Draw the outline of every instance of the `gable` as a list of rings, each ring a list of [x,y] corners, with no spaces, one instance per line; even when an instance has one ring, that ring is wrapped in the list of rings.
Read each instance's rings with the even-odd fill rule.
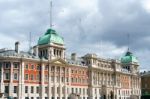
[[[63,63],[59,61],[55,61],[54,64],[61,64]]]
[[[61,59],[55,59],[51,61],[50,60],[50,64],[61,65],[68,65],[68,64],[65,60]]]

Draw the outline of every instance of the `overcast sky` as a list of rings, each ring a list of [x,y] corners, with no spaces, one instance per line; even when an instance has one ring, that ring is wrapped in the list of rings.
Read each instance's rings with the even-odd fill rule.
[[[128,46],[128,39],[127,35],[130,34],[129,47],[131,51],[134,55],[138,57],[141,66],[141,70],[150,69],[150,35],[150,0],[53,0],[53,27],[60,35],[64,37],[65,43],[67,50],[67,55],[75,51],[79,57],[87,53],[96,53],[100,57],[111,58],[115,58],[119,59],[120,57],[124,55],[127,50]],[[36,45],[39,37],[44,34],[49,27],[50,23],[49,13],[50,9],[50,0],[0,0],[0,48],[9,48],[13,49],[15,41],[20,41],[21,45],[21,49],[27,51],[29,43],[29,34],[31,31],[32,37],[32,45]]]

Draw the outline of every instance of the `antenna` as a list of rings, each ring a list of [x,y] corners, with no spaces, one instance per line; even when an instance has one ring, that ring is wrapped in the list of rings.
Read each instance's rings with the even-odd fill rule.
[[[29,51],[31,54],[31,41],[32,43],[31,38],[31,31],[29,34]]]
[[[102,53],[103,55],[102,50],[102,40],[100,40],[100,51],[101,57],[103,56]]]
[[[101,40],[97,42],[97,44],[98,54],[97,52],[98,57],[101,57]]]
[[[52,1],[50,1],[50,27],[51,29],[53,25],[52,24],[52,8],[53,4],[52,6]]]
[[[128,42],[128,52],[130,49],[130,34],[128,32],[127,36]]]

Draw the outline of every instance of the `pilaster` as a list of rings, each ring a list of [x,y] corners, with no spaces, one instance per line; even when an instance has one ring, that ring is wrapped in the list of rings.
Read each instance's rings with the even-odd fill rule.
[[[62,88],[61,79],[62,67],[60,67],[59,76],[59,87],[60,91],[59,94],[60,99],[62,99]]]
[[[48,70],[49,74],[49,80],[48,85],[49,83],[48,90],[49,88],[48,92],[48,95],[49,99],[51,99],[52,95],[50,94],[52,93],[51,88],[51,66],[49,64],[49,72]]]
[[[44,72],[45,68],[44,69],[44,64],[42,62],[41,67],[41,99],[45,99],[44,94],[45,94],[45,90],[44,79],[45,79],[44,76],[45,76]]]
[[[67,87],[66,74],[66,68],[65,66],[64,76],[64,80],[65,92],[65,99],[67,99]]]
[[[19,69],[19,84],[18,91],[19,89],[18,94],[18,99],[24,99],[24,96],[23,98],[24,95],[24,91],[25,93],[24,89],[25,91],[24,80],[24,69],[25,65],[24,67],[25,63],[23,61],[21,64],[20,62]]]
[[[91,82],[89,87],[88,89],[89,93],[88,91],[89,99],[93,99],[93,84],[94,82],[93,77],[94,75],[92,69],[90,73],[92,73],[89,75],[91,75],[90,79],[91,79],[90,83]]]
[[[10,69],[10,77],[9,90],[9,96],[12,96],[13,94],[13,62],[11,62]]]
[[[69,83],[68,89],[69,87],[69,94],[71,94],[71,68],[69,66],[68,70],[68,74],[69,72],[68,77],[68,82],[69,80],[68,84]]]
[[[54,99],[57,99],[57,90],[56,77],[56,66],[54,66]]]
[[[4,64],[2,64],[1,69],[1,76],[0,74],[1,78],[1,80],[0,83],[1,81],[0,85],[0,89],[1,93],[4,93]],[[2,98],[3,98],[3,97],[2,96]]]

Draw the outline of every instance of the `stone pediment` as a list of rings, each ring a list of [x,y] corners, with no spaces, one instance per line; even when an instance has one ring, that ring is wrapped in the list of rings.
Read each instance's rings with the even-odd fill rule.
[[[53,59],[55,60],[51,60],[50,63],[50,64],[61,65],[68,65],[68,64],[65,60],[61,59]]]

